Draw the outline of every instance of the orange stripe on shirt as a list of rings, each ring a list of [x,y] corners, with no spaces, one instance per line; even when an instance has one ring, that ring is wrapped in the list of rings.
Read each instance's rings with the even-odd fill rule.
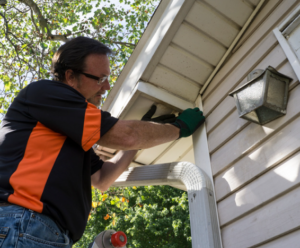
[[[43,204],[40,200],[50,173],[64,143],[66,139],[66,136],[55,132],[38,122],[31,134],[28,141],[23,159],[21,161],[18,166],[16,171],[12,175],[9,181],[14,190],[13,194],[9,196],[8,200],[9,202],[35,211],[41,213],[43,209]]]
[[[100,138],[101,117],[101,110],[97,109],[93,104],[89,103],[88,103],[85,113],[84,125],[83,129],[82,142],[82,148],[86,151],[90,149]]]

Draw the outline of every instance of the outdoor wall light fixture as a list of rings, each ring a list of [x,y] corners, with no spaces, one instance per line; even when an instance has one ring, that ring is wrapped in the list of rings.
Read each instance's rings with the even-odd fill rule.
[[[289,84],[292,80],[292,79],[276,71],[273,67],[270,66],[264,70],[256,69],[249,74],[247,78],[248,82],[229,94],[230,96],[234,97],[239,116],[241,118],[263,125],[286,114],[286,111],[288,99],[288,94]]]

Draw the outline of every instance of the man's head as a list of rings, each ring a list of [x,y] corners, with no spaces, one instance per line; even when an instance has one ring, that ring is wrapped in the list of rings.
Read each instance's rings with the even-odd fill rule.
[[[112,52],[109,48],[103,44],[95,40],[84,37],[77,37],[67,42],[58,49],[52,60],[52,66],[51,70],[55,77],[55,80],[65,83],[77,90],[91,103],[99,107],[101,100],[101,95],[105,93],[105,91],[110,89],[108,78],[110,72],[108,55]]]

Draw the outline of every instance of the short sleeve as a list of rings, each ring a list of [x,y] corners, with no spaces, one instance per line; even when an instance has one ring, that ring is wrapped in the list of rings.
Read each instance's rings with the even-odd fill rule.
[[[105,162],[101,160],[98,155],[97,156],[92,148],[91,149],[91,175],[92,175],[96,172],[101,169],[104,163]]]
[[[20,94],[15,100],[26,101],[23,103],[27,106],[30,117],[40,123],[54,131],[63,134],[70,138],[87,151],[119,120],[113,117],[108,113],[100,110],[92,104],[88,103],[84,97],[77,91],[71,87],[63,83],[49,80],[35,82],[30,84],[25,91]]]

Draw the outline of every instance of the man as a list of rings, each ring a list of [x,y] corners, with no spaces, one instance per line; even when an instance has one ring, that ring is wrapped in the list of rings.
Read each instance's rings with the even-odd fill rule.
[[[108,56],[110,49],[97,41],[88,38],[78,37],[62,45],[54,56],[52,63],[52,71],[55,76],[55,81],[43,80],[32,83],[22,90],[11,105],[2,123],[0,134],[0,246],[7,247],[70,247],[82,236],[91,207],[91,184],[101,190],[107,190],[110,186],[128,166],[136,154],[136,150],[150,147],[191,135],[204,120],[202,113],[199,109],[190,109],[185,111],[171,124],[162,124],[146,121],[125,121],[112,117],[109,113],[96,109],[100,104],[102,95],[110,88],[108,77],[110,73]],[[92,147],[95,143],[103,146],[121,150],[115,157],[106,162],[101,161],[95,154]]]

